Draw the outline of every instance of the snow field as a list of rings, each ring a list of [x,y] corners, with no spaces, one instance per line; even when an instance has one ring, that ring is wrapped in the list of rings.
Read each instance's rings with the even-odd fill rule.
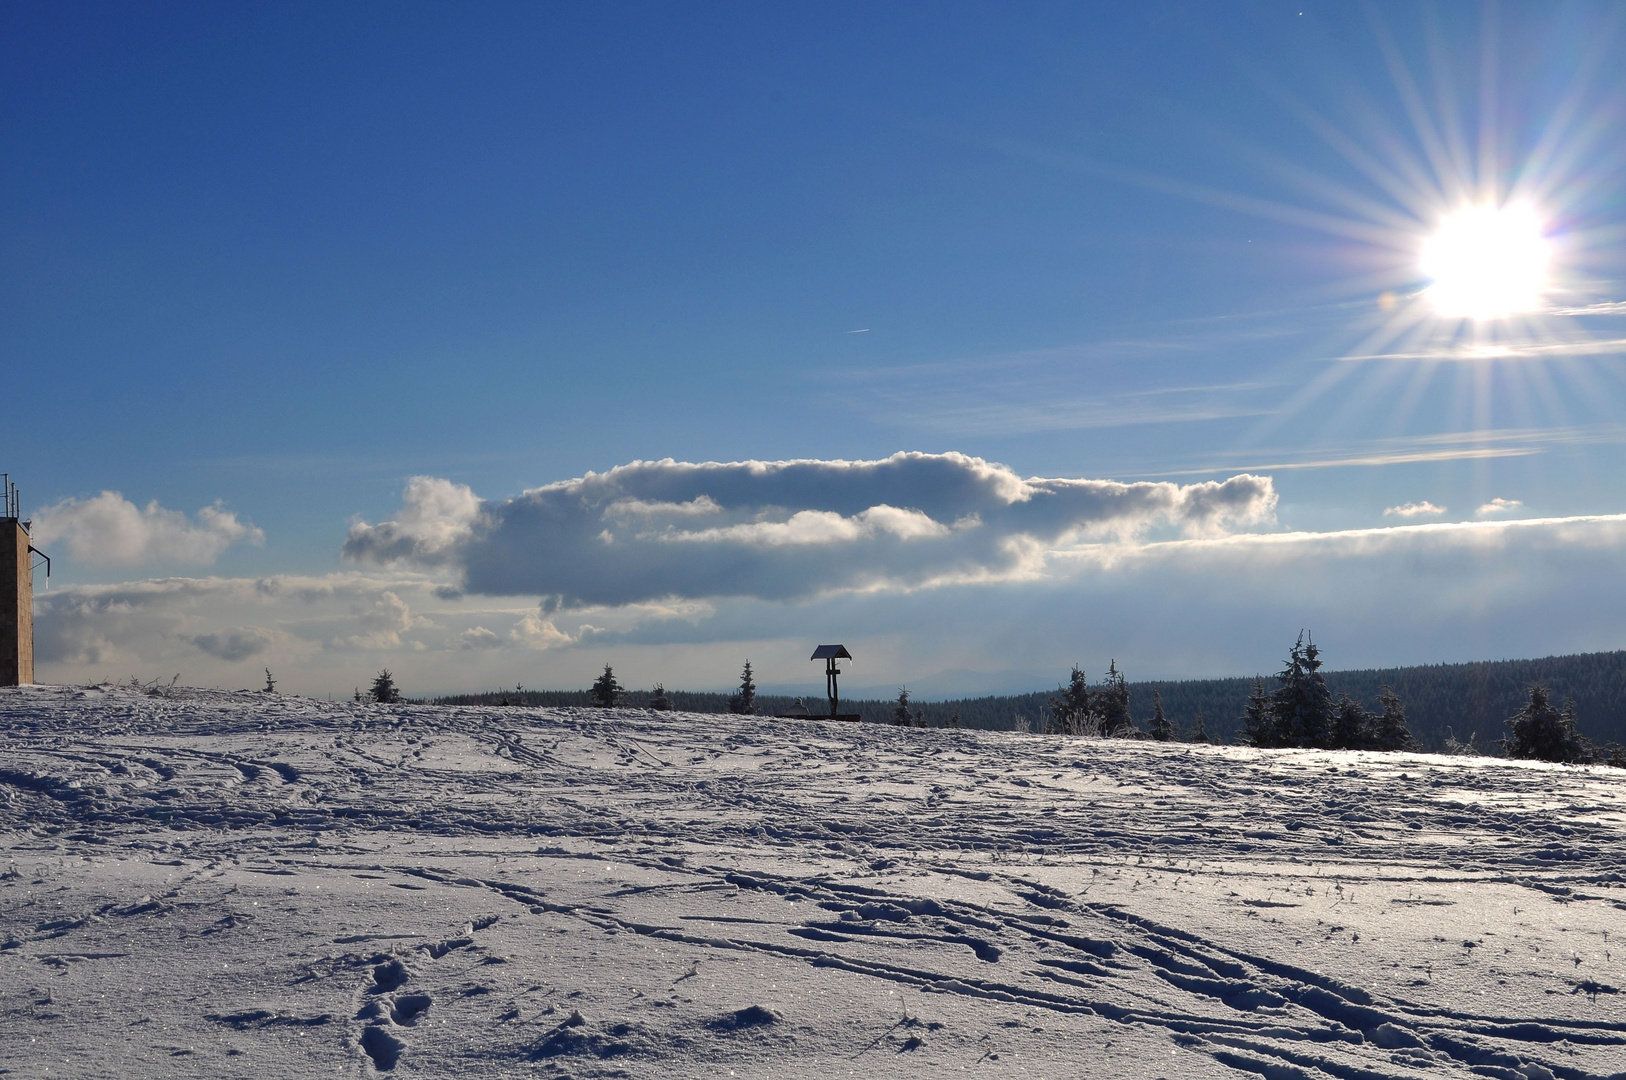
[[[344,705],[273,695],[187,691],[165,698],[117,688],[34,687],[0,691],[0,1067],[27,1076],[904,1076],[1369,1078],[1487,1076],[1523,1079],[1626,1076],[1626,978],[1613,954],[1626,927],[1626,779],[1616,770],[1426,756],[1189,746],[647,712]]]

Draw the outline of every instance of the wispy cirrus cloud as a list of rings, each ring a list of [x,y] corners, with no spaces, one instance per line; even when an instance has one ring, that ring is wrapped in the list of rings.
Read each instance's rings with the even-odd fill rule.
[[[1549,337],[1481,343],[1450,343],[1421,348],[1371,353],[1353,353],[1328,359],[1349,362],[1384,361],[1415,361],[1477,363],[1483,361],[1626,355],[1626,338],[1578,338],[1571,340],[1554,340]]]
[[[913,364],[859,368],[840,372],[841,390],[825,392],[844,409],[853,409],[887,423],[967,434],[999,435],[1015,432],[1082,430],[1177,424],[1271,415],[1280,384],[1256,380],[1229,382],[1182,378],[1183,367],[1203,352],[1216,334],[1232,339],[1258,336],[1262,331],[1227,327],[1165,339],[1103,341],[1082,346]],[[1115,387],[1113,376],[1126,361],[1170,363],[1170,384]]]
[[[1138,474],[1153,477],[1176,477],[1228,472],[1273,472],[1341,468],[1366,468],[1421,463],[1529,457],[1560,447],[1626,444],[1626,425],[1610,423],[1523,428],[1502,428],[1373,439],[1360,443],[1326,446],[1292,453],[1284,449],[1256,451],[1251,457],[1238,454],[1215,458],[1186,467]]]

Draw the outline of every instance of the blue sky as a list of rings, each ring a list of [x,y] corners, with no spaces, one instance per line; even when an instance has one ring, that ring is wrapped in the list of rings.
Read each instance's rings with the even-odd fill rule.
[[[1617,542],[1622,493],[1623,184],[1622,13],[1614,6],[1259,5],[408,6],[10,5],[0,14],[0,329],[9,389],[0,467],[16,475],[60,570],[40,608],[42,678],[169,675],[235,686],[270,663],[293,689],[341,691],[388,663],[411,689],[577,684],[609,660],[635,685],[724,686],[748,654],[776,685],[805,680],[804,637],[862,642],[856,682],[950,692],[1050,683],[1075,659],[1094,672],[1116,656],[1135,678],[1268,671],[1301,625],[1313,628],[1336,666],[1619,648]],[[930,458],[933,479],[883,480],[884,469],[841,472],[854,487],[743,485],[729,501],[674,474],[639,478],[604,498],[718,506],[717,517],[616,518],[524,494],[642,461],[881,461],[902,450],[991,462],[1062,503],[1060,480],[1141,482],[1136,509],[1037,527],[959,502],[961,458]],[[1444,214],[1480,199],[1536,203],[1553,262],[1539,311],[1469,323],[1428,316],[1417,252]],[[1186,512],[1204,483],[1265,476],[1270,491],[1224,519]],[[785,545],[820,559],[750,559],[751,587],[724,585],[742,554]],[[618,553],[663,528],[658,573]],[[559,545],[624,529],[615,557]],[[542,570],[567,563],[585,578],[567,591]],[[1543,594],[1564,616],[1533,617]]]

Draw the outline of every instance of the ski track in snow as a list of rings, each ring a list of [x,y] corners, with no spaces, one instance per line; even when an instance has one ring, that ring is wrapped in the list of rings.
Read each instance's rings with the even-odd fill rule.
[[[1612,955],[1626,926],[1626,775],[1614,770],[1432,756],[1205,747],[635,711],[351,705],[247,693],[30,686],[0,691],[0,1073],[31,1076],[908,1076],[1377,1078],[1484,1076],[1520,1080],[1626,1077],[1626,975]]]

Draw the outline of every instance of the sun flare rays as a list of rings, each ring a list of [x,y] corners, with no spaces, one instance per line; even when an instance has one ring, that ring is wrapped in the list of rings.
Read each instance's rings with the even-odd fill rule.
[[[1621,22],[1578,49],[1577,62],[1545,85],[1530,80],[1526,57],[1498,38],[1495,11],[1487,9],[1478,53],[1432,46],[1410,60],[1376,15],[1372,28],[1390,79],[1388,88],[1346,93],[1347,116],[1325,116],[1282,87],[1273,88],[1286,110],[1365,183],[1362,188],[1255,154],[1245,154],[1300,197],[1293,214],[1282,206],[1265,216],[1317,228],[1338,242],[1331,255],[1345,271],[1304,290],[1306,301],[1339,304],[1370,297],[1365,312],[1325,333],[1316,374],[1242,438],[1254,446],[1313,409],[1326,432],[1461,424],[1465,431],[1485,431],[1515,420],[1533,425],[1576,422],[1575,409],[1609,411],[1621,404],[1626,333],[1622,292],[1618,193],[1626,177],[1626,152],[1618,136],[1621,99],[1604,57],[1619,54]]]

